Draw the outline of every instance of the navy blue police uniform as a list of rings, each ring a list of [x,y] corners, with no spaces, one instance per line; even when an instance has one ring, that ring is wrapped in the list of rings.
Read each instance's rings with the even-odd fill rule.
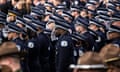
[[[32,23],[32,24],[36,26],[37,29],[37,27],[42,29],[42,32],[38,32],[37,37],[38,46],[40,47],[38,47],[39,51],[39,62],[41,66],[41,72],[49,72],[50,71],[49,66],[49,57],[50,43],[50,38],[45,34],[44,33],[45,23],[41,21],[37,20],[33,20]]]
[[[32,37],[27,41],[27,45],[26,43],[28,50],[28,61],[29,71],[32,72],[41,72],[41,69],[39,61],[39,42],[37,40],[37,35],[33,37],[29,36]],[[35,26],[31,23],[26,23],[26,27],[32,31],[32,32],[36,33],[37,29],[36,26]]]
[[[69,66],[72,62],[73,64],[73,44],[71,36],[69,32],[66,32],[66,33],[60,36],[56,45],[56,72],[71,72],[69,68]],[[67,28],[69,29],[70,28],[69,24],[58,21],[57,20],[56,24],[58,27],[58,29],[60,25],[62,29]]]
[[[76,22],[76,24],[83,26],[85,29],[86,27],[86,32],[85,32],[80,35],[86,36],[86,42],[87,42],[84,47],[85,49],[85,51],[93,51],[93,49],[95,46],[95,41],[94,37],[90,32],[88,29],[88,22],[87,22],[81,18],[79,18]]]
[[[39,52],[40,50],[39,55],[39,60],[41,67],[42,72],[49,72],[49,51],[50,45],[50,41],[49,37],[42,32],[41,33],[40,32],[38,36],[39,48]]]
[[[58,54],[57,52],[57,63],[56,61],[57,65],[57,72],[70,72],[69,69],[69,64],[71,64],[73,60],[73,46],[71,37],[69,33],[67,33],[65,34],[59,38],[59,39],[56,46]]]
[[[85,51],[84,46],[86,39],[86,37],[82,35],[81,35],[77,32],[73,32],[72,37],[73,42],[74,46],[74,52],[73,50],[74,54],[74,58],[75,60],[74,61],[76,65],[77,63],[77,61],[80,56],[82,56]]]
[[[21,59],[20,63],[22,68],[23,72],[28,72],[28,66],[25,56],[26,58],[26,54],[24,52],[28,53],[27,52],[27,48],[25,44],[25,40],[23,40],[19,37],[16,38],[11,41],[15,42],[18,49],[18,51],[19,49],[22,54],[20,55]],[[23,30],[21,28],[14,24],[9,24],[8,26],[8,30],[14,32],[20,33],[24,33],[25,34]]]
[[[45,29],[44,31],[44,35],[45,33],[48,37],[50,41],[49,56],[49,62],[50,68],[50,72],[56,72],[55,65],[55,52],[56,54],[55,50],[56,52],[55,46],[57,41],[56,40],[52,41],[51,39],[51,35],[52,31],[48,29]]]

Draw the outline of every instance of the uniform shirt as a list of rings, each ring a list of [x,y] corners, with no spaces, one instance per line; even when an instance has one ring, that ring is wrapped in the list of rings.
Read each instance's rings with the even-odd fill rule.
[[[69,69],[69,65],[73,63],[73,43],[71,37],[69,33],[65,33],[67,34],[62,35],[58,40],[56,47],[57,51],[56,52],[56,72],[70,72]]]
[[[25,41],[20,39],[19,37],[16,38],[12,40],[12,41],[16,43],[18,50],[22,51],[23,50],[27,47],[24,45]]]
[[[29,59],[28,64],[30,71],[31,72],[40,72],[41,67],[40,69],[39,58],[39,43],[37,41],[37,37],[33,38],[29,40],[28,41],[26,45],[27,45],[29,54],[28,55],[28,61]]]
[[[40,33],[39,34],[37,38],[39,45],[39,60],[41,67],[42,72],[49,72],[50,71],[49,68],[49,59],[50,45],[50,40],[48,36],[42,32]]]
[[[107,39],[105,35],[102,31],[98,30],[95,32],[97,33],[99,37],[98,36],[98,40],[96,40],[97,45],[97,49],[95,51],[99,52],[104,45],[105,45],[106,41],[106,39]]]
[[[26,58],[27,55],[23,52],[27,52],[27,48],[25,44],[25,40],[23,40],[18,37],[17,38],[12,40],[14,42],[15,42],[18,49],[21,53],[20,57],[21,57],[20,61],[21,67],[23,72],[27,72],[28,70],[28,63],[27,65],[28,61],[27,63],[27,56]]]
[[[86,38],[87,45],[84,46],[86,52],[87,51],[93,51],[93,49],[95,46],[95,42],[94,37],[88,32],[83,33],[83,35],[87,37]]]

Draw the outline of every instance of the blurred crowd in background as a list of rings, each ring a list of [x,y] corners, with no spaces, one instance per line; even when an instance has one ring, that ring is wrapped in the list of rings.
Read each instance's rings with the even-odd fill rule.
[[[0,72],[120,72],[120,0],[0,0]]]

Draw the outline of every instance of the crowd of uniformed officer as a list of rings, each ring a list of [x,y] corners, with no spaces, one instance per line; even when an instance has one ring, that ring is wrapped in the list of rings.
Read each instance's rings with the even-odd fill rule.
[[[28,12],[23,6],[20,5],[24,5],[25,1],[23,0],[13,0],[9,1],[5,0],[0,0],[0,33],[0,44],[2,45],[3,43],[8,41],[16,43],[16,46],[21,54],[20,55],[20,62],[21,68],[23,72],[73,72],[71,71],[78,72],[108,72],[120,72],[120,18],[120,0],[62,0],[47,0],[49,1],[43,0],[29,0],[27,1],[31,1],[30,10],[32,11]],[[11,7],[3,7],[5,6],[11,2]]]

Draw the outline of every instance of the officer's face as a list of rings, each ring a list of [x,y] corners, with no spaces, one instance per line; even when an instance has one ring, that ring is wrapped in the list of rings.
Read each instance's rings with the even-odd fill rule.
[[[89,12],[88,15],[89,18],[93,17],[92,13]]]
[[[120,33],[114,32],[108,32],[107,35],[107,39],[109,40],[120,37]]]
[[[46,6],[46,8],[48,11],[52,11],[52,8],[48,6]]]
[[[11,0],[13,6],[15,6],[17,3],[15,0]]]
[[[87,15],[86,11],[81,11],[80,14],[82,17],[86,17]]]
[[[109,32],[108,31],[107,36],[109,40],[120,37],[120,33],[116,32]],[[120,21],[116,21],[111,24],[114,26],[120,27]]]
[[[116,8],[119,12],[120,10],[120,6],[117,6]]]
[[[56,12],[60,15],[62,15],[63,11],[61,10],[60,10]]]
[[[46,15],[44,19],[44,21],[48,21],[50,16],[51,15]]]
[[[110,11],[108,13],[109,17],[110,16],[114,14],[114,12]]]
[[[98,30],[98,27],[96,25],[92,24],[90,24],[89,29],[94,30],[94,31]]]
[[[73,12],[72,10],[72,16],[74,16],[74,17],[79,14],[78,11],[74,10]]]
[[[24,24],[18,23],[17,23],[17,27],[18,26],[21,28],[25,27],[22,25]]]
[[[7,17],[7,22],[14,22],[16,18],[17,17],[11,15]]]
[[[16,8],[19,10],[21,10],[22,9],[24,5],[24,1],[20,1],[16,4]]]
[[[12,32],[9,32],[8,35],[8,40],[11,40],[15,37],[16,33]]]
[[[95,10],[97,8],[93,5],[89,5],[91,6],[86,7],[91,10]]]
[[[84,27],[79,25],[78,24],[75,28],[76,32],[77,32],[81,33],[84,29]]]
[[[120,27],[120,21],[116,21],[111,24],[114,25]]]
[[[71,19],[69,17],[65,16],[64,19],[69,22],[71,22]]]
[[[52,31],[54,28],[55,30],[55,24],[56,23],[52,22],[50,23],[45,27],[48,29]]]

